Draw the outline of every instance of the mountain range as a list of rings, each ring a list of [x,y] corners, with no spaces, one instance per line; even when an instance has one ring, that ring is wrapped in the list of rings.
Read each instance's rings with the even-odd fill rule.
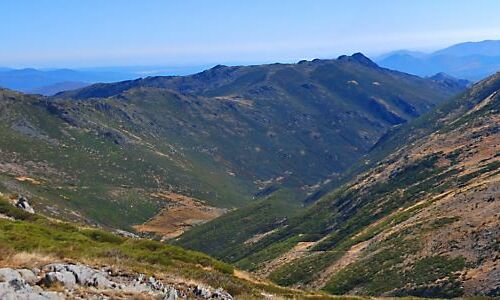
[[[0,247],[11,258],[13,251],[39,251],[82,262],[82,252],[101,262],[107,259],[131,270],[158,270],[225,288],[235,295],[243,294],[263,297],[268,294],[328,298],[327,294],[350,294],[384,296],[454,297],[479,295],[498,296],[500,286],[496,253],[498,249],[499,107],[500,72],[472,85],[443,73],[425,78],[381,67],[360,53],[335,59],[303,61],[297,63],[242,66],[219,66],[188,76],[157,76],[111,83],[98,83],[48,97],[0,89],[0,239],[13,241]],[[4,203],[23,195],[40,215],[25,215]],[[48,245],[71,246],[66,252]],[[206,253],[213,258],[177,246]],[[108,232],[128,236],[123,238]]]
[[[212,218],[222,213],[221,209],[233,209],[280,189],[290,189],[298,202],[286,201],[299,206],[303,197],[309,195],[309,202],[314,201],[328,185],[337,182],[338,175],[366,153],[393,126],[404,123],[422,114],[464,88],[380,68],[360,53],[333,60],[304,61],[297,64],[281,64],[234,67],[219,66],[191,76],[181,77],[156,77],[106,84],[97,84],[77,90],[58,94],[52,98],[3,92],[2,111],[2,135],[9,138],[0,147],[4,153],[1,165],[9,180],[3,186],[18,186],[15,177],[26,176],[45,183],[29,192],[41,195],[38,202],[55,201],[63,207],[56,213],[65,214],[77,212],[83,218],[110,226],[126,229],[146,221],[179,194],[190,198],[182,201],[187,220],[177,220],[168,214],[144,227],[145,231],[165,231],[163,223],[188,224]],[[199,218],[186,214],[193,205],[203,204],[211,213],[200,212]],[[176,225],[170,234],[182,232]],[[34,163],[31,168],[24,167],[29,162]]]
[[[401,50],[385,54],[375,59],[378,64],[384,67],[421,76],[431,76],[437,73],[443,72],[452,76],[472,81],[476,81],[494,73],[500,68],[500,40],[487,40],[478,42],[467,42],[458,44],[439,50],[429,53]]]

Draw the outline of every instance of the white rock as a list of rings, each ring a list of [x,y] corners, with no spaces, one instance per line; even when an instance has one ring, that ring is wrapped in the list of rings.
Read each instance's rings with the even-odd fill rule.
[[[71,289],[75,287],[76,283],[76,279],[72,272],[64,271],[60,271],[58,272],[50,272],[45,275],[44,282],[46,286],[50,287],[55,285],[60,284],[66,288]]]
[[[15,279],[20,279],[22,278],[18,271],[14,270],[10,268],[0,268],[0,282],[8,282]]]
[[[76,282],[81,285],[90,285],[90,283],[93,279],[94,274],[95,275],[96,271],[93,269],[89,267],[82,265],[66,265],[65,268],[68,271],[73,273],[76,279]]]
[[[33,285],[38,281],[38,279],[34,272],[30,271],[32,270],[24,269],[20,269],[16,271],[18,271],[22,279],[24,279],[28,284]]]

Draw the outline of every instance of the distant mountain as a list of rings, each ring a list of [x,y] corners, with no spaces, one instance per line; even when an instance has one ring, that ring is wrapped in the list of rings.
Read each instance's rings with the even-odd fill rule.
[[[430,76],[437,73],[443,72],[459,78],[476,81],[494,73],[500,69],[500,41],[496,41],[488,40],[489,41],[461,43],[429,54],[416,53],[408,51],[398,51],[386,55],[381,56],[375,60],[382,66],[420,76]]]
[[[30,90],[29,89],[28,93],[45,95],[46,96],[51,96],[56,94],[60,92],[73,90],[85,87],[89,85],[90,85],[90,83],[80,82],[70,82],[72,81],[66,82],[67,81],[63,82],[60,82],[45,86],[38,87]]]
[[[68,69],[44,70],[39,70],[31,68],[26,69],[15,69],[0,71],[0,87],[11,89],[24,92],[31,92],[36,89],[57,84],[61,85],[64,82],[88,82],[92,83],[97,82],[109,82],[138,77],[136,75],[124,73],[106,72],[85,72]]]
[[[478,55],[485,56],[489,56],[500,57],[500,40],[486,40],[479,42],[470,42],[460,43],[434,52],[433,55],[440,55],[465,56]]]
[[[453,98],[420,117],[400,126],[393,127],[373,148],[369,153],[347,172],[352,179],[322,197],[313,206],[278,219],[281,204],[271,197],[246,210],[235,211],[185,233],[177,242],[185,247],[200,250],[267,277],[281,285],[323,290],[337,295],[352,294],[379,296],[409,296],[446,298],[477,295],[496,297],[500,295],[497,254],[499,230],[498,223],[500,172],[500,133],[498,125],[500,121],[500,72],[472,86],[463,94]]]
[[[71,69],[63,69],[43,70],[31,68],[21,69],[0,68],[0,87],[6,88],[28,93],[38,93],[46,95],[52,95],[59,92],[85,86],[92,83],[106,83],[134,79],[147,76],[170,75],[183,75],[192,74],[203,70],[207,66],[189,66],[167,67],[155,66],[143,67],[139,66],[135,67],[105,67],[97,68]]]
[[[428,78],[432,80],[448,86],[451,88],[460,89],[464,89],[468,87],[468,86],[472,84],[473,83],[469,81],[464,79],[459,79],[442,72],[441,72],[429,77]]]
[[[423,57],[427,55],[427,53],[418,51],[402,50],[396,50],[385,54],[379,55],[381,56],[376,57],[376,60],[379,61],[391,56],[404,56],[406,55],[414,57]]]

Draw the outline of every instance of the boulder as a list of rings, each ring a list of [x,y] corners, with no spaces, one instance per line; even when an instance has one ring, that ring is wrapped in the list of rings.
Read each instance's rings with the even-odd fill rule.
[[[16,278],[9,281],[4,282],[0,283],[0,299],[40,299],[42,298],[30,297],[30,295],[35,295],[33,288],[22,279],[20,278]]]
[[[201,298],[208,299],[212,297],[212,292],[208,289],[202,286],[199,286],[199,285],[194,288],[193,293],[196,296]]]
[[[164,286],[162,282],[158,280],[153,277],[149,277],[146,284],[147,284],[147,286],[153,290],[159,291],[164,289]]]
[[[229,300],[233,300],[233,297],[228,293],[221,288],[219,288],[215,290],[212,295],[212,298],[218,299]]]
[[[21,279],[21,274],[17,271],[13,269],[9,268],[0,268],[0,282],[8,282],[15,279]]]
[[[110,281],[103,273],[97,272],[91,277],[91,279],[87,282],[85,283],[86,285],[95,287],[101,289],[112,288],[116,286],[116,284]]]
[[[8,283],[11,289],[15,291],[17,293],[29,293],[33,292],[32,287],[22,279],[14,279],[8,282]]]
[[[177,300],[179,297],[178,291],[174,288],[172,287],[168,287],[170,288],[166,288],[166,291],[163,300]]]
[[[16,271],[20,274],[20,275],[22,279],[26,281],[28,284],[33,285],[38,281],[38,278],[33,271],[26,269],[20,269]]]
[[[46,265],[42,268],[43,271],[48,272],[57,272],[64,271],[68,270],[65,268],[69,265],[61,263],[60,263],[54,263]]]
[[[68,289],[72,289],[75,287],[76,283],[76,279],[73,273],[72,273],[68,271],[61,271],[57,272],[50,272],[46,274],[44,280],[44,284],[48,287],[50,287],[60,285]]]
[[[89,267],[82,265],[65,265],[64,269],[74,274],[77,283],[81,285],[91,285],[89,284],[93,279],[94,274],[95,276],[96,271],[93,269]]]
[[[34,207],[31,207],[28,201],[24,196],[20,195],[15,205],[16,207],[21,209],[29,213],[30,213],[34,214],[35,212],[33,208]]]

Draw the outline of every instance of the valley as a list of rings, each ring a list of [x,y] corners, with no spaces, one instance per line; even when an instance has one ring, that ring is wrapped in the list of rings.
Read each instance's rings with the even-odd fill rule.
[[[18,93],[4,89],[0,91],[0,155],[0,191],[6,200],[23,195],[40,215],[33,217],[3,207],[3,238],[11,241],[4,251],[11,253],[21,250],[31,253],[43,245],[60,243],[51,236],[30,236],[15,243],[11,229],[26,226],[37,232],[48,226],[71,245],[89,230],[102,230],[86,250],[100,263],[107,264],[107,251],[123,252],[128,264],[117,256],[119,267],[138,272],[165,265],[169,274],[174,272],[167,253],[177,253],[175,260],[190,256],[185,248],[206,253],[224,262],[192,253],[206,264],[189,261],[180,275],[213,288],[221,287],[232,295],[293,295],[305,298],[333,295],[447,297],[495,295],[498,279],[495,246],[498,231],[499,73],[466,88],[467,83],[447,77],[427,79],[381,68],[360,53],[331,60],[302,61],[296,64],[278,64],[238,67],[218,66],[191,76],[151,77],[130,81],[94,85],[48,97]],[[77,255],[78,247],[68,254],[58,253],[56,258],[93,266],[97,262]],[[143,244],[159,256],[142,256],[135,243]],[[237,268],[220,272],[207,279],[200,270],[212,270],[220,268]],[[58,225],[62,220],[74,224]]]
[[[475,85],[467,92],[391,132],[381,140],[362,162],[357,174],[347,183],[327,194],[304,211],[270,228],[262,228],[257,242],[242,247],[229,241],[221,248],[205,247],[221,236],[219,226],[226,226],[233,220],[230,213],[222,218],[227,222],[215,221],[194,229],[181,237],[179,244],[189,248],[199,249],[249,270],[263,275],[282,285],[320,289],[336,294],[384,295],[388,296],[453,297],[465,295],[496,295],[499,281],[496,253],[498,230],[499,169],[500,159],[498,114],[500,78],[498,73]]]
[[[427,299],[500,300],[500,22],[500,0],[347,1],[313,0],[190,1],[2,0],[0,5],[0,255],[0,300],[181,300],[423,300]]]
[[[243,67],[218,67],[187,77],[152,77],[133,81],[93,85],[76,91],[59,94],[54,98],[20,94],[6,90],[2,91],[2,134],[7,141],[0,146],[2,152],[0,189],[27,195],[53,215],[73,218],[76,213],[82,221],[128,230],[148,220],[168,206],[168,201],[150,195],[161,193],[175,193],[218,208],[202,217],[205,221],[225,210],[245,206],[278,190],[291,190],[286,197],[291,211],[307,198],[307,203],[313,202],[333,184],[337,184],[339,175],[369,150],[390,127],[411,120],[460,90],[441,83],[380,68],[361,54],[331,60],[319,60],[288,65],[279,64]],[[43,184],[14,180],[20,176],[30,177]]]

